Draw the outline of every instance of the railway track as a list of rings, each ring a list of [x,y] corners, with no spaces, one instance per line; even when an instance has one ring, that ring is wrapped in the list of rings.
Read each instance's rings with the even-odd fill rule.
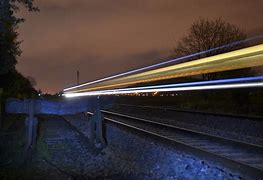
[[[193,110],[191,110],[177,109],[173,107],[169,106],[165,106],[161,107],[159,106],[141,105],[126,104],[120,103],[115,103],[114,105],[126,107],[132,107],[154,109],[161,110],[165,110],[181,112],[191,113],[204,114],[213,115],[226,116],[233,117],[248,118],[256,120],[259,119],[263,119],[263,116],[251,115],[236,114],[226,113],[221,113],[217,112],[217,113],[212,112],[208,112]]]
[[[105,120],[130,128],[161,138],[194,150],[203,154],[206,154],[226,163],[233,168],[238,169],[243,172],[259,179],[263,178],[263,146],[258,146],[253,144],[245,143],[200,132],[185,128],[181,128],[176,126],[154,121],[147,119],[142,118],[107,110],[102,110]]]
[[[146,106],[144,105],[118,104],[114,104],[109,110],[112,110],[118,112],[122,112],[128,115],[136,114],[136,117],[152,119],[150,120],[153,121],[174,125],[179,127],[186,128],[201,132],[234,140],[256,145],[263,146],[263,117],[252,117],[242,116],[230,114],[215,114],[208,112],[204,112],[184,110],[180,110],[169,107]]]

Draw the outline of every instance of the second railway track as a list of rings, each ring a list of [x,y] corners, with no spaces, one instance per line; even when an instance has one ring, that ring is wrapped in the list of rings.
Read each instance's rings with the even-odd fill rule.
[[[176,126],[150,120],[113,111],[102,110],[105,120],[125,126],[133,129],[171,141],[193,149],[200,152],[209,154],[209,155],[217,158],[225,162],[235,166],[236,169],[243,171],[260,179],[263,177],[263,147],[247,143],[245,143],[229,139],[200,132],[185,128],[181,128]]]

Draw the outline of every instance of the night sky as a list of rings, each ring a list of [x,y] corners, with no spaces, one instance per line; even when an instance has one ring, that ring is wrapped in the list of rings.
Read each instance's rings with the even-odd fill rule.
[[[162,59],[170,55],[178,40],[185,35],[192,22],[201,17],[210,18],[222,17],[224,20],[237,25],[246,31],[251,35],[263,34],[263,0],[36,0],[37,4],[41,11],[37,13],[29,13],[23,10],[20,14],[26,18],[26,22],[22,24],[19,30],[21,39],[23,40],[22,46],[23,54],[19,59],[18,70],[26,76],[33,76],[37,82],[36,89],[40,88],[43,92],[54,93],[70,85],[76,84],[76,71],[80,70],[80,82],[85,82],[158,62]]]

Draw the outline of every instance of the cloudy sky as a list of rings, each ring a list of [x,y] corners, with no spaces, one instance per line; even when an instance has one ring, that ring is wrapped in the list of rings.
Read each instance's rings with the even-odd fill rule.
[[[222,17],[224,20],[237,25],[246,31],[251,35],[263,34],[263,26],[262,22],[263,14],[263,0],[147,0],[36,0],[36,5],[42,10],[37,13],[29,13],[22,10],[21,15],[26,18],[26,22],[22,24],[19,30],[21,39],[23,40],[22,47],[23,53],[17,66],[18,70],[26,76],[33,76],[37,82],[36,88],[40,89],[44,92],[54,93],[70,85],[76,84],[76,71],[80,70],[80,81],[84,82],[111,75],[158,62],[163,58],[168,56],[171,52],[177,41],[186,34],[192,22],[201,17],[210,18]]]

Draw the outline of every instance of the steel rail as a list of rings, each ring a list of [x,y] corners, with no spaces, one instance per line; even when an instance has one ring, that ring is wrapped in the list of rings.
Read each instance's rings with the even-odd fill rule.
[[[110,111],[102,110],[105,115],[105,119],[112,122],[134,129],[141,131],[145,133],[160,137],[173,142],[198,150],[223,159],[227,162],[235,165],[243,170],[247,170],[259,177],[263,175],[263,149],[261,146],[257,146],[237,141],[199,132],[184,128],[181,128],[164,123],[154,122],[150,120],[127,115],[114,112]]]
[[[144,118],[136,117],[124,114],[121,114],[116,112],[105,110],[101,110],[102,113],[106,113],[123,117],[137,120],[158,125],[165,126],[167,127],[176,129],[190,132],[195,133],[202,135],[209,136],[221,139],[227,140],[233,142],[234,142],[251,146],[257,148],[261,148],[263,152],[263,146],[254,144],[247,143],[235,140],[232,139],[219,136],[201,132],[194,130],[193,130],[186,128],[179,127],[174,125],[169,125],[171,124],[164,123],[148,120]]]
[[[193,113],[202,114],[212,115],[221,116],[235,117],[242,118],[249,118],[253,120],[254,121],[256,120],[263,121],[263,116],[251,115],[235,114],[229,113],[211,112],[202,111],[194,110],[179,109],[169,106],[161,106],[163,107],[158,106],[142,105],[125,104],[121,103],[116,103],[113,105],[120,106],[126,106],[143,108],[165,110],[181,112]]]

